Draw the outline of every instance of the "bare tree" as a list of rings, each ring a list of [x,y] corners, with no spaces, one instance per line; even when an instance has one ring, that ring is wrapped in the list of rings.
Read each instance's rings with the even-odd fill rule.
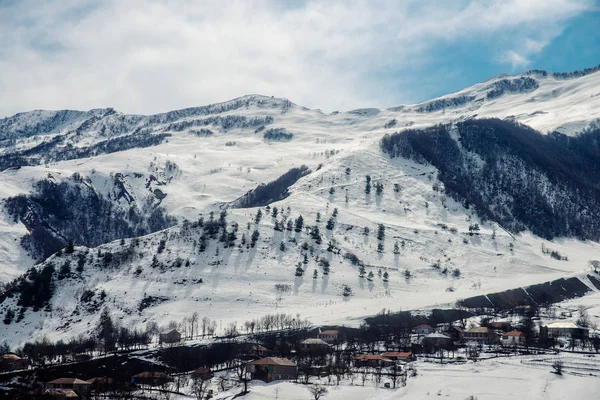
[[[186,339],[188,339],[190,335],[189,334],[189,328],[190,326],[188,317],[184,317],[181,323],[181,328],[183,336]]]
[[[204,398],[206,392],[209,385],[210,379],[204,376],[194,376],[192,379],[192,392],[196,398],[196,399],[201,400]]]
[[[248,391],[248,382],[251,380],[248,374],[248,370],[247,365],[246,363],[241,363],[238,367],[236,371],[237,379],[242,385],[243,383],[243,390],[241,394],[246,394]]]
[[[206,335],[208,326],[210,321],[211,320],[207,317],[203,317],[201,321],[201,329],[202,337],[204,337]]]
[[[328,393],[328,389],[322,386],[314,385],[308,388],[308,389],[311,395],[314,400],[318,400],[322,397]]]
[[[190,330],[192,339],[196,335],[198,335],[198,330],[199,316],[197,312],[194,312],[190,318],[189,317]]]

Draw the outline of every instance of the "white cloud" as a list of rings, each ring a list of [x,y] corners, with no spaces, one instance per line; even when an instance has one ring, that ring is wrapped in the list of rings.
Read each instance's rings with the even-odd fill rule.
[[[403,83],[402,71],[423,64],[436,62],[435,46],[470,41],[492,42],[498,50],[497,58],[517,68],[527,65],[528,58],[540,52],[564,27],[568,20],[593,6],[588,0],[474,1],[373,1],[311,0],[293,3],[272,0],[178,1],[143,0],[82,2],[73,0],[62,2],[26,1],[0,5],[0,115],[36,108],[72,108],[83,109],[112,106],[125,112],[150,113],[220,101],[249,93],[257,93],[286,97],[300,104],[329,110],[371,106],[388,106],[412,100]]]
[[[511,64],[512,70],[515,70],[525,68],[530,65],[531,61],[522,55],[513,50],[508,50],[502,55],[497,59],[501,62]]]

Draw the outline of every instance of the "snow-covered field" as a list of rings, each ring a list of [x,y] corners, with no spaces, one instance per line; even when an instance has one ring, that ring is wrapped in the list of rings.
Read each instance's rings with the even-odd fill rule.
[[[419,376],[408,379],[406,387],[391,389],[376,386],[374,382],[367,381],[365,387],[361,386],[360,379],[355,380],[354,385],[350,387],[350,382],[345,382],[339,386],[326,386],[328,393],[321,399],[326,400],[352,400],[375,399],[379,400],[398,399],[425,400],[440,398],[455,400],[465,400],[472,396],[480,400],[528,399],[553,400],[594,399],[600,395],[600,380],[597,372],[593,373],[578,371],[566,372],[561,376],[551,373],[551,366],[533,366],[521,363],[521,358],[489,360],[475,363],[471,362],[459,365],[443,365],[421,362],[415,363]],[[250,393],[243,397],[249,400],[275,399],[288,400],[312,399],[306,385],[276,382],[267,384],[254,380],[250,386]],[[230,399],[241,390],[237,388],[218,395],[214,399]]]

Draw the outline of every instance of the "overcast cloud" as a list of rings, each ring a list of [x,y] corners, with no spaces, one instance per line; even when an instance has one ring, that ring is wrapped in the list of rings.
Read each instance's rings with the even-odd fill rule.
[[[0,1],[0,116],[33,109],[46,109],[114,107],[124,112],[147,114],[217,102],[252,93],[285,97],[299,104],[328,111],[367,107],[385,107],[422,100],[424,94],[407,72],[444,62],[436,49],[447,45],[484,46],[492,48],[492,59],[508,72],[529,68],[532,60],[576,17],[594,8],[593,0],[411,1],[234,1],[144,1],[140,0],[88,1]]]

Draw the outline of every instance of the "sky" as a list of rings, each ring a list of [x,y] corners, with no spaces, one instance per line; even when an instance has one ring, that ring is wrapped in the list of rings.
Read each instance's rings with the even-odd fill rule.
[[[170,0],[61,0],[0,0],[0,117],[34,109],[86,109],[112,107],[126,113],[149,114],[218,102],[253,93],[287,98],[298,104],[328,112],[370,107],[384,108],[423,101],[458,90],[502,73],[512,74],[532,69],[564,72],[600,65],[600,0],[367,0],[224,0],[204,1]]]

